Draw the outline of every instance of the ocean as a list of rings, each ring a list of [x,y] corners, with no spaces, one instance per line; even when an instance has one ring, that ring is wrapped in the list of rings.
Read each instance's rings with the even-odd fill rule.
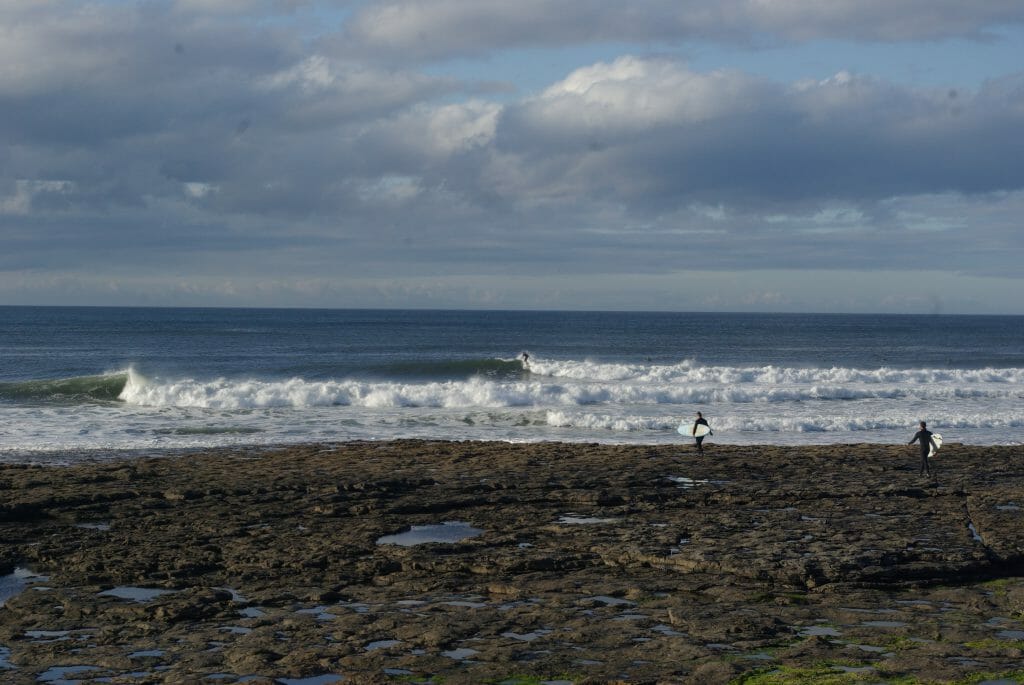
[[[675,430],[701,410],[715,431],[705,443],[753,444],[906,443],[922,418],[949,443],[1021,445],[1024,426],[1024,316],[997,316],[465,311],[0,307],[0,461],[57,463],[223,447],[403,438],[665,444],[693,444]]]

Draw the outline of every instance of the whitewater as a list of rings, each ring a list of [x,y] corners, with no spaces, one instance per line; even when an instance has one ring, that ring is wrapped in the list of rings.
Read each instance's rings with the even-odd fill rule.
[[[461,380],[404,382],[353,380],[150,378],[132,368],[100,377],[37,385],[32,393],[22,386],[19,394],[37,398],[37,402],[5,411],[19,428],[4,428],[4,452],[12,454],[110,452],[145,449],[161,450],[236,445],[403,438],[528,441],[551,440],[621,443],[679,443],[676,427],[700,409],[712,420],[715,441],[736,444],[803,444],[827,442],[896,442],[908,440],[917,421],[925,418],[951,442],[1017,445],[1024,422],[1024,369],[879,369],[704,366],[691,361],[668,365],[555,361],[534,358],[527,372],[513,379],[476,376]],[[123,386],[113,399],[110,386]]]
[[[144,453],[172,454],[195,449],[400,438],[665,444],[689,444],[675,429],[702,410],[715,431],[705,444],[906,443],[922,419],[948,443],[1020,445],[1024,428],[1024,361],[1015,347],[1021,319],[996,320],[987,336],[979,336],[977,322],[956,320],[965,338],[922,349],[903,319],[719,317],[696,315],[579,314],[567,325],[546,314],[523,315],[510,325],[506,313],[346,312],[303,314],[247,310],[38,311],[31,307],[35,325],[23,325],[17,343],[0,338],[5,365],[0,371],[0,460],[62,462]],[[696,346],[685,341],[695,319],[717,324]],[[511,345],[532,351],[528,365],[512,354],[493,354]],[[861,332],[858,345],[847,340],[852,326]],[[678,354],[700,346],[704,358]],[[844,335],[822,332],[825,323]]]

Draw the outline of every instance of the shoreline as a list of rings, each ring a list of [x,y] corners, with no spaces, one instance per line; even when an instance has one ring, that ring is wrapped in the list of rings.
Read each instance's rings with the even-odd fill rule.
[[[619,445],[595,443],[391,440],[203,450],[174,457],[140,457],[56,467],[0,463],[0,576],[28,568],[48,579],[29,583],[0,606],[0,676],[31,682],[54,666],[92,667],[73,675],[84,682],[110,677],[116,682],[263,682],[337,675],[349,682],[498,682],[517,677],[573,682],[726,683],[748,674],[775,672],[795,683],[844,672],[873,683],[901,677],[926,682],[956,682],[980,671],[1024,681],[1024,457],[1019,446],[942,445],[934,481],[917,478],[917,446],[866,443],[801,446],[710,444],[699,458],[690,444]],[[381,537],[456,520],[483,532],[463,540],[405,546],[377,543]],[[133,587],[168,591],[141,601],[129,591]]]
[[[61,467],[120,462],[151,458],[177,458],[202,454],[244,452],[258,453],[321,448],[399,443],[499,444],[512,446],[557,444],[569,447],[591,446],[636,448],[679,449],[682,453],[693,446],[692,438],[687,435],[661,442],[622,442],[547,440],[408,438],[353,439],[349,440],[307,440],[291,443],[246,443],[204,446],[189,446],[158,448],[143,447],[117,448],[31,450],[6,454],[0,453],[0,467],[13,466]],[[906,442],[828,442],[806,443],[773,442],[739,443],[722,442],[716,435],[715,440],[706,444],[712,449],[716,447],[734,449],[828,449],[838,447],[885,447],[898,448],[906,446]],[[952,447],[960,449],[1013,448],[1024,448],[1024,442],[1002,443],[979,443],[947,442],[943,452]],[[914,430],[908,428],[906,434],[912,437]]]

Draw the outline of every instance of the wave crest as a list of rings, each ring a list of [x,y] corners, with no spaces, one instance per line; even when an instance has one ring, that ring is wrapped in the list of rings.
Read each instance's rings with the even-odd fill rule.
[[[129,372],[118,372],[110,374],[6,383],[0,383],[0,400],[17,401],[66,402],[114,401],[118,399],[129,379]]]
[[[283,380],[149,380],[132,371],[119,397],[132,405],[212,408],[216,409],[297,408],[332,406],[352,406],[382,409],[408,407],[460,408],[559,407],[606,405],[781,404],[812,401],[903,400],[1012,400],[1021,396],[1024,377],[1017,369],[976,371],[940,372],[951,377],[946,380],[934,380],[939,373],[926,370],[855,372],[846,382],[840,381],[844,370],[773,369],[768,366],[752,377],[744,371],[717,370],[685,382],[678,380],[576,380],[563,377],[531,377],[527,380],[504,380],[475,376],[465,380],[418,382],[349,380],[311,381],[298,378]],[[921,377],[934,379],[922,383]],[[695,374],[706,370],[692,369]]]

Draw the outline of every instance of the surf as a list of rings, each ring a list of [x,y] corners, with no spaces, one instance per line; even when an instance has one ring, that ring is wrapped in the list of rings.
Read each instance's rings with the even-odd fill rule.
[[[113,402],[118,400],[129,380],[129,371],[121,371],[115,373],[52,379],[40,379],[24,381],[0,383],[0,401],[17,402],[66,403],[89,402]]]
[[[517,359],[487,358],[471,358],[467,359],[404,361],[369,367],[365,375],[386,379],[433,380],[467,380],[474,377],[505,380],[521,379],[528,373],[521,361]]]
[[[311,380],[298,377],[286,379],[149,379],[132,371],[118,398],[131,405],[157,407],[188,407],[235,410],[275,408],[305,408],[338,406],[376,408],[473,408],[666,405],[751,404],[784,405],[807,402],[849,402],[880,400],[967,401],[1004,401],[1019,398],[1022,386],[1006,374],[993,380],[955,374],[955,379],[924,382],[920,378],[934,378],[930,373],[910,371],[898,374],[881,372],[858,374],[859,381],[840,382],[833,370],[820,374],[798,370],[775,369],[770,373],[741,378],[743,371],[716,369],[681,379],[611,381],[539,375],[530,372],[518,377],[474,375],[464,380],[369,380],[361,379]]]

